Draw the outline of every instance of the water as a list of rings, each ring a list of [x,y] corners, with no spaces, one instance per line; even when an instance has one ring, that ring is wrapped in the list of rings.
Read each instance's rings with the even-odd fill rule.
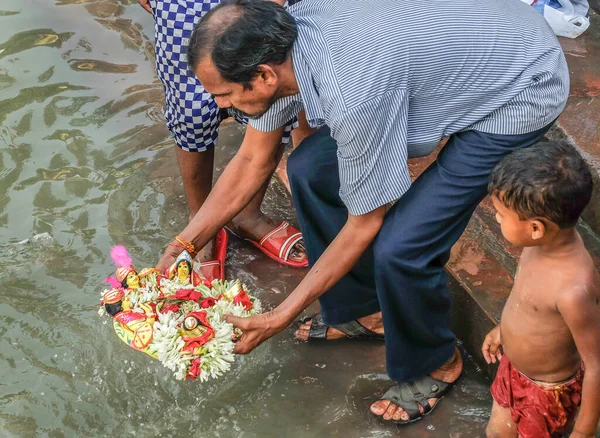
[[[125,346],[116,338],[107,319],[96,316],[102,280],[113,270],[107,255],[112,244],[123,243],[130,249],[138,268],[154,265],[167,242],[185,225],[187,210],[171,141],[162,118],[162,87],[155,77],[151,18],[132,0],[3,0],[0,7],[0,279],[2,286],[0,309],[0,436],[15,437],[186,436],[217,437],[460,437],[481,437],[491,404],[485,380],[472,362],[467,362],[466,377],[434,414],[403,430],[379,423],[366,412],[373,396],[386,390],[383,345],[374,343],[344,341],[318,345],[295,342],[292,330],[285,331],[247,357],[240,357],[229,377],[203,385],[195,381],[177,383],[159,363]],[[278,266],[252,248],[233,238],[228,261],[229,277],[241,277],[271,308],[292,291],[305,273]],[[266,212],[280,219],[295,220],[286,191],[274,181],[267,195]],[[226,125],[217,150],[217,170],[221,170],[241,141],[241,127]]]

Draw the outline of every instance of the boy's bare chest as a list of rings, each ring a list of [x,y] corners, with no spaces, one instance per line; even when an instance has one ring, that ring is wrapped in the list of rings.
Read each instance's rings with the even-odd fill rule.
[[[542,265],[536,264],[531,264],[525,261],[517,270],[513,287],[506,306],[516,313],[532,315],[533,317],[544,318],[554,316],[559,317],[557,306],[557,301],[563,287],[562,283],[555,275]]]

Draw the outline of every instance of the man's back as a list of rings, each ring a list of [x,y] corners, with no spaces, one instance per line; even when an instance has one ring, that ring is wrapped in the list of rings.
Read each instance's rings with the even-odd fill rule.
[[[562,51],[552,31],[538,12],[517,0],[469,0],[426,2],[400,2],[396,0],[317,0],[306,0],[290,9],[298,24],[299,37],[294,49],[294,60],[308,67],[327,119],[329,115],[351,110],[374,98],[402,90],[400,97],[408,99],[407,136],[410,155],[428,154],[441,137],[468,128],[499,134],[520,134],[538,129],[556,118],[564,106],[568,92],[568,72]]]

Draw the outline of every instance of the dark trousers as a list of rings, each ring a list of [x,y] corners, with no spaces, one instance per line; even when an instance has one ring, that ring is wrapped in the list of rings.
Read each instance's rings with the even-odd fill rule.
[[[339,324],[381,311],[384,324],[388,375],[398,382],[415,380],[440,367],[453,356],[456,338],[450,328],[450,299],[445,268],[451,248],[463,232],[475,208],[487,193],[488,176],[493,168],[501,159],[512,151],[530,146],[537,142],[549,128],[549,126],[529,134],[507,136],[468,131],[453,135],[434,162],[388,212],[378,236],[351,271],[320,298],[322,315],[328,324]],[[302,142],[291,155],[288,162],[288,174],[294,200],[310,263],[314,264],[345,224],[349,213],[339,197],[340,186],[335,141],[329,136],[329,127],[323,127]]]

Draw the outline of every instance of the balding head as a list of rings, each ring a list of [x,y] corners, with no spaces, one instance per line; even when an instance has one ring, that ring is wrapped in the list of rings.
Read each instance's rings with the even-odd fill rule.
[[[288,58],[297,35],[296,23],[286,10],[272,1],[264,0],[226,0],[206,14],[200,21],[194,30],[188,48],[188,64],[194,72],[204,58],[209,57],[217,70],[225,80],[242,84],[247,87],[260,70],[261,65],[279,66]]]

